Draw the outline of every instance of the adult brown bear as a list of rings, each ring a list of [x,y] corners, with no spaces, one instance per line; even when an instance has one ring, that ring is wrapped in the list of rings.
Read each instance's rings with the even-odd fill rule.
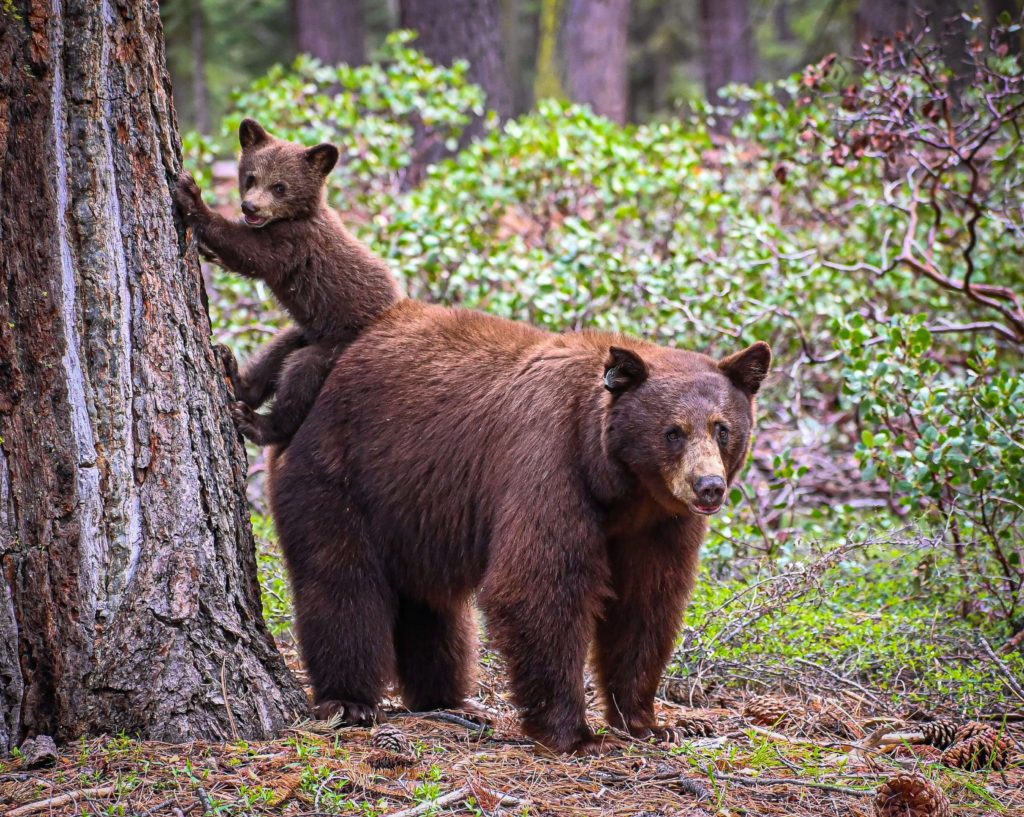
[[[707,523],[747,456],[757,390],[769,369],[772,353],[762,342],[719,362],[695,353],[659,347],[620,335],[592,332],[558,335],[479,313],[404,301],[390,309],[341,354],[306,422],[271,468],[271,501],[294,590],[299,641],[322,716],[341,712],[350,723],[373,719],[387,683],[397,681],[407,706],[414,710],[459,707],[469,692],[475,653],[472,595],[476,592],[491,638],[508,663],[512,688],[527,734],[555,751],[586,753],[601,749],[585,718],[584,666],[590,644],[609,722],[639,736],[660,735],[652,704],[692,587]]]

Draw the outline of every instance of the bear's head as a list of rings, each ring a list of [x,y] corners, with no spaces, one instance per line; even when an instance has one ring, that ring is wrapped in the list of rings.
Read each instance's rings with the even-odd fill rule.
[[[244,119],[240,125],[239,137],[242,150],[239,165],[239,186],[245,223],[252,228],[264,227],[271,222],[309,217],[322,204],[326,178],[337,162],[340,153],[334,145],[323,143],[310,148],[273,137],[253,119]]]
[[[755,396],[769,371],[772,355],[767,343],[759,342],[720,361],[695,353],[649,346],[635,348],[611,347],[605,366],[604,386],[611,395],[605,432],[608,453],[620,463],[659,505],[674,514],[712,515],[721,508],[728,486],[746,461],[754,418]]]

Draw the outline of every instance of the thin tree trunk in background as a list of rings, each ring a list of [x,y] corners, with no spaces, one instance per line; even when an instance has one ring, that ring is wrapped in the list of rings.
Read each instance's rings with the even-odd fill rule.
[[[329,65],[343,63],[358,65],[366,62],[365,29],[363,15],[362,0],[292,0],[292,8],[297,51],[311,55]]]
[[[536,74],[534,88],[534,96],[536,101],[544,99],[560,99],[564,97],[564,91],[561,80],[561,70],[558,63],[558,44],[561,25],[561,12],[563,0],[541,0]]]
[[[461,57],[470,63],[469,78],[483,89],[487,96],[487,107],[504,119],[512,113],[511,96],[502,47],[501,11],[499,0],[401,0],[401,27],[414,30],[420,33],[415,45],[433,61],[448,66]]]
[[[702,27],[703,55],[703,74],[706,96],[713,102],[720,102],[719,90],[729,83],[751,83],[755,80],[757,60],[749,4],[749,0],[700,0],[700,11]]]
[[[860,0],[856,18],[855,32],[858,44],[872,39],[892,36],[897,31],[906,28],[913,20],[914,0]]]
[[[211,130],[211,121],[208,90],[205,48],[205,21],[201,0],[191,0],[189,17],[190,39],[192,58],[192,82],[196,128],[203,134],[209,134]]]
[[[509,81],[509,97],[510,115],[515,116],[529,109],[528,90],[521,78],[523,72],[520,62],[522,55],[520,40],[520,0],[501,0],[501,23],[505,74]]]
[[[775,0],[773,11],[773,19],[776,38],[783,43],[790,43],[795,39],[790,20],[789,0]]]
[[[64,741],[83,734],[119,732],[170,741],[270,736],[307,707],[262,621],[253,541],[244,494],[245,455],[228,414],[225,381],[208,343],[210,328],[196,255],[185,250],[172,217],[170,187],[180,168],[180,153],[156,1],[54,0],[53,5],[20,0],[0,15],[0,243],[0,555],[0,749],[10,749],[25,735],[45,733]]]
[[[572,101],[591,105],[596,113],[621,123],[626,120],[628,100],[627,41],[630,0],[568,0],[564,43],[566,88]]]

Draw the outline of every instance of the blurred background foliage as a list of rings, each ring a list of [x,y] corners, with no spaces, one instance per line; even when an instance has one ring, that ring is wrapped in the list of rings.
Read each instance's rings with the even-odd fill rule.
[[[1017,17],[991,9],[919,18],[857,48],[867,2],[748,3],[762,81],[701,89],[700,10],[695,4],[635,1],[628,24],[629,121],[618,122],[567,94],[534,102],[536,26],[542,3],[510,3],[518,47],[511,117],[492,109],[466,60],[432,61],[409,31],[386,32],[396,14],[364,15],[373,61],[332,66],[305,55],[292,58],[284,12],[271,3],[255,3],[279,49],[238,75],[235,91],[216,92],[210,66],[211,126],[185,135],[186,161],[214,204],[237,210],[233,159],[239,119],[255,116],[277,136],[311,144],[328,139],[341,147],[342,160],[330,179],[330,198],[356,233],[387,259],[411,297],[476,308],[559,331],[591,327],[630,332],[659,343],[724,355],[758,338],[771,342],[776,369],[760,400],[760,422],[750,465],[709,536],[702,579],[680,643],[677,672],[704,685],[770,683],[815,667],[894,696],[924,695],[979,707],[1006,688],[984,648],[995,643],[1014,672],[1024,674],[1024,384],[1021,380],[1024,200],[1022,189],[1024,103]],[[265,288],[208,267],[215,333],[245,357],[284,320]],[[287,589],[256,478],[253,484],[268,619],[280,635],[290,629]],[[168,3],[168,26],[188,27],[177,3]],[[217,53],[226,61],[233,47],[234,27]],[[203,13],[214,21],[217,3],[202,2]]]

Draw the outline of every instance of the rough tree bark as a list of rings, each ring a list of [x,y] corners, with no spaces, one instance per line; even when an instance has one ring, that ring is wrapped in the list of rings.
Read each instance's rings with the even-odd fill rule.
[[[262,623],[253,542],[244,495],[244,454],[226,409],[226,384],[208,344],[209,321],[195,252],[186,252],[172,217],[170,186],[181,164],[156,0],[17,0],[0,10],[0,443],[0,748],[8,749],[27,734],[47,733],[66,740],[81,734],[120,731],[168,741],[268,736],[307,708],[304,699]]]
[[[487,106],[505,119],[512,113],[511,96],[502,47],[501,10],[499,0],[401,0],[401,27],[416,30],[420,35],[415,45],[432,60],[443,65],[451,65],[455,59],[464,58],[470,63],[469,79],[483,89],[487,96]]]
[[[749,4],[749,0],[700,0],[700,11],[704,48],[702,68],[706,95],[713,102],[720,102],[719,90],[729,83],[751,83],[755,80],[757,59]]]
[[[361,0],[291,0],[297,51],[312,55],[326,64],[346,63],[352,65],[362,64],[366,61],[365,40],[365,27]]]
[[[628,100],[627,41],[630,0],[569,0],[564,32],[565,44],[564,56],[565,64],[566,89],[572,101],[588,104],[599,114],[621,123],[626,120]]]

